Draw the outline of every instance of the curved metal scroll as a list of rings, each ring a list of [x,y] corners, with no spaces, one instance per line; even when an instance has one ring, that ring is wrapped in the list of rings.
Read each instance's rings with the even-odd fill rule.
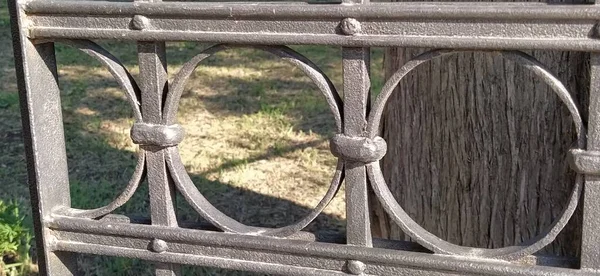
[[[219,228],[225,231],[253,235],[283,237],[291,235],[303,229],[318,216],[333,198],[337,192],[343,179],[343,164],[339,160],[329,189],[314,209],[306,216],[293,224],[278,228],[263,228],[244,225],[223,213],[215,207],[201,194],[193,183],[186,171],[176,147],[167,148],[166,161],[176,186],[186,200],[200,215]],[[341,100],[334,86],[325,74],[314,64],[302,55],[287,47],[281,46],[247,46],[271,53],[296,66],[306,74],[318,87],[325,97],[335,118],[337,131],[340,132],[342,128]],[[185,85],[188,79],[200,62],[217,52],[225,50],[236,46],[217,45],[207,49],[193,58],[185,64],[175,76],[170,88],[170,94],[167,96],[162,123],[168,125],[175,123],[178,105]]]
[[[531,254],[551,243],[565,226],[575,211],[582,190],[583,180],[582,175],[577,175],[568,203],[563,210],[559,218],[544,232],[533,238],[518,245],[494,249],[475,248],[456,245],[439,238],[422,227],[409,216],[394,198],[383,177],[379,162],[373,162],[366,165],[368,175],[375,193],[386,211],[405,233],[420,244],[436,253],[453,255],[470,256],[508,260],[515,260]],[[519,51],[496,52],[496,53],[523,66],[544,80],[554,91],[567,107],[570,112],[576,128],[577,145],[580,149],[585,147],[585,129],[577,107],[565,86],[537,60],[531,56]],[[434,58],[459,52],[451,50],[433,50],[424,53],[409,61],[401,68],[387,81],[375,102],[368,120],[368,135],[373,138],[379,135],[380,121],[387,100],[401,80],[411,71],[421,64]]]
[[[136,122],[141,122],[142,118],[141,111],[139,107],[139,97],[140,91],[134,79],[122,63],[115,57],[99,45],[89,40],[60,40],[59,42],[75,48],[94,58],[106,66],[110,72],[125,91],[126,96],[132,108]],[[86,210],[71,208],[62,210],[62,214],[70,216],[86,218],[97,218],[108,214],[124,204],[130,199],[137,189],[144,175],[145,167],[145,154],[142,149],[138,155],[136,166],[133,175],[125,188],[118,197],[105,206],[93,209]]]

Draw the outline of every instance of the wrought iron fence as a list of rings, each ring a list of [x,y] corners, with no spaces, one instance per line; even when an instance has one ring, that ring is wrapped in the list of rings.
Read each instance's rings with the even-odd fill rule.
[[[86,253],[137,258],[156,262],[156,275],[177,275],[180,263],[288,275],[600,275],[600,184],[600,44],[598,34],[600,5],[551,5],[543,3],[371,3],[361,1],[323,4],[297,3],[236,3],[52,1],[39,0],[10,2],[15,52],[20,91],[40,267],[42,274],[59,275],[77,274],[74,253]],[[378,162],[386,153],[386,143],[379,135],[381,117],[387,100],[403,77],[423,62],[459,51],[475,51],[499,55],[529,69],[550,86],[571,112],[577,135],[576,148],[570,152],[572,166],[579,173],[564,211],[545,233],[519,245],[495,249],[470,248],[449,243],[437,237],[412,220],[394,198],[384,179]],[[271,53],[299,68],[319,87],[335,119],[337,133],[331,140],[331,151],[339,160],[329,190],[315,208],[304,218],[291,225],[272,229],[244,225],[218,210],[196,189],[180,159],[177,146],[185,132],[176,122],[177,108],[185,83],[201,61],[229,47],[250,47]],[[135,171],[123,192],[108,205],[92,210],[70,208],[68,175],[54,47],[55,42],[71,46],[98,60],[107,67],[125,92],[135,118],[130,138],[142,148]],[[590,117],[586,131],[576,104],[563,84],[537,60],[519,49],[591,51]],[[583,238],[578,268],[525,264],[521,261],[551,243],[573,214],[584,192]],[[294,236],[318,216],[336,193],[343,180],[346,184],[347,225],[346,244],[327,243],[300,239]],[[370,105],[369,47],[418,47],[437,48],[413,58],[391,76],[374,102]],[[409,237],[431,252],[419,252],[382,247],[371,238],[367,190],[369,184],[386,212]],[[297,44],[333,45],[343,47],[343,100],[326,75],[310,60],[286,46]],[[152,225],[129,223],[112,219],[111,212],[128,201],[144,177],[148,180]],[[191,59],[168,82],[166,71],[165,42],[181,40],[217,43]],[[140,74],[137,82],[117,59],[92,40],[125,40],[137,43]],[[176,192],[180,193],[193,208],[220,231],[180,228],[177,223],[173,201]]]

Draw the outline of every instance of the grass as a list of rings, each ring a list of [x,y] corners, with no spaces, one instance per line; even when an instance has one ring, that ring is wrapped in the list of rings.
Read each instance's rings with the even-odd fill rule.
[[[223,212],[246,224],[272,227],[286,225],[300,218],[316,205],[329,186],[336,161],[328,150],[328,139],[333,133],[333,118],[317,88],[301,71],[269,54],[252,49],[236,49],[219,53],[203,62],[191,77],[180,103],[179,122],[186,129],[186,138],[180,146],[183,161],[189,174],[200,191]],[[58,63],[72,202],[73,207],[90,208],[101,206],[111,201],[127,183],[133,171],[137,146],[131,143],[128,133],[133,122],[132,113],[121,90],[108,71],[90,57],[69,47],[58,45],[56,50]],[[18,202],[28,224],[31,220],[26,177],[26,172],[15,74],[13,64],[6,2],[0,2],[0,42],[4,50],[0,52],[0,175],[3,187],[0,191],[0,200]],[[81,272],[86,275],[144,275],[152,273],[151,267],[143,261],[99,256],[81,256],[78,261]],[[293,46],[295,50],[305,55],[323,69],[339,90],[341,86],[341,49],[316,46]],[[343,189],[324,212],[305,230],[342,233],[345,225],[344,194]],[[173,75],[181,65],[208,45],[181,42],[168,44],[169,73]],[[136,51],[134,43],[102,42],[103,46],[120,59],[134,75],[138,74]],[[115,213],[148,217],[148,189],[144,182],[129,202]],[[184,275],[246,275],[240,272],[197,267],[184,267]],[[181,197],[177,203],[179,220],[198,222],[202,220]],[[373,53],[372,75],[381,77],[382,53],[376,49]],[[381,78],[374,78],[373,83],[374,92],[381,88]]]
[[[24,216],[20,210],[20,204],[13,202],[6,203],[0,200],[0,256],[3,256],[0,260],[0,275],[29,275],[35,273],[36,269],[31,261],[29,251],[32,238],[30,227],[26,226],[27,222]]]

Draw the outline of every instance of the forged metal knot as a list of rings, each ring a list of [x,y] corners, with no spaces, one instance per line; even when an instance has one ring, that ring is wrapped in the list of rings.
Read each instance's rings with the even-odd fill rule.
[[[176,146],[184,139],[184,130],[179,124],[169,125],[162,125],[143,123],[134,123],[130,134],[132,139],[135,144],[146,145],[150,145],[162,147],[171,147]]]
[[[344,160],[366,163],[374,162],[380,160],[387,153],[387,144],[383,138],[379,137],[372,138],[362,137],[352,137],[341,134],[336,134],[330,141],[330,149],[333,155]]]
[[[578,173],[586,175],[600,175],[600,151],[590,151],[579,149],[570,149],[568,156],[568,162],[571,168]]]

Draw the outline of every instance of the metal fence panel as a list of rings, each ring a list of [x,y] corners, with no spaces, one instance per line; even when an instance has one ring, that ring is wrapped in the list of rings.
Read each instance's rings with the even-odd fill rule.
[[[41,273],[51,275],[76,275],[75,252],[136,258],[157,262],[156,275],[180,275],[179,263],[286,275],[600,275],[600,179],[600,46],[598,34],[600,5],[550,5],[542,3],[371,3],[359,0],[336,4],[284,3],[213,3],[136,1],[132,2],[10,0],[14,42],[32,199]],[[563,213],[545,233],[520,245],[495,249],[470,248],[449,243],[435,236],[413,221],[393,197],[381,173],[378,161],[386,154],[387,144],[379,135],[381,118],[388,98],[402,78],[422,62],[467,50],[480,50],[499,55],[529,69],[550,86],[570,111],[577,131],[576,147],[569,154],[572,166],[579,174]],[[218,210],[197,190],[182,164],[177,146],[183,138],[183,128],[176,123],[177,109],[184,85],[198,63],[215,53],[232,47],[250,47],[269,52],[297,66],[320,88],[334,116],[337,134],[330,141],[332,154],[339,159],[329,190],[314,210],[293,225],[273,229],[244,225]],[[81,50],[106,66],[125,91],[136,119],[130,137],[142,148],[135,171],[124,191],[108,205],[92,210],[71,209],[54,44],[61,43]],[[520,49],[591,51],[590,117],[587,131],[574,101],[563,84],[536,59]],[[346,184],[347,225],[346,244],[321,242],[294,236],[316,218],[334,196],[343,180]],[[423,47],[449,49],[429,51],[412,59],[391,76],[374,102],[370,104],[369,46]],[[584,218],[580,261],[539,257],[531,255],[552,242],[568,221],[579,204],[583,204]],[[342,47],[344,94],[342,99],[329,79],[314,63],[285,45],[296,44],[335,45]],[[367,191],[370,186],[387,213],[416,244],[379,240],[371,238]],[[125,222],[110,213],[128,201],[144,177],[148,180],[151,224]],[[168,82],[165,41],[196,41],[217,43],[188,61]],[[138,84],[120,61],[92,40],[125,40],[137,43],[140,76]],[[182,228],[177,223],[173,199],[176,192],[219,231]]]

